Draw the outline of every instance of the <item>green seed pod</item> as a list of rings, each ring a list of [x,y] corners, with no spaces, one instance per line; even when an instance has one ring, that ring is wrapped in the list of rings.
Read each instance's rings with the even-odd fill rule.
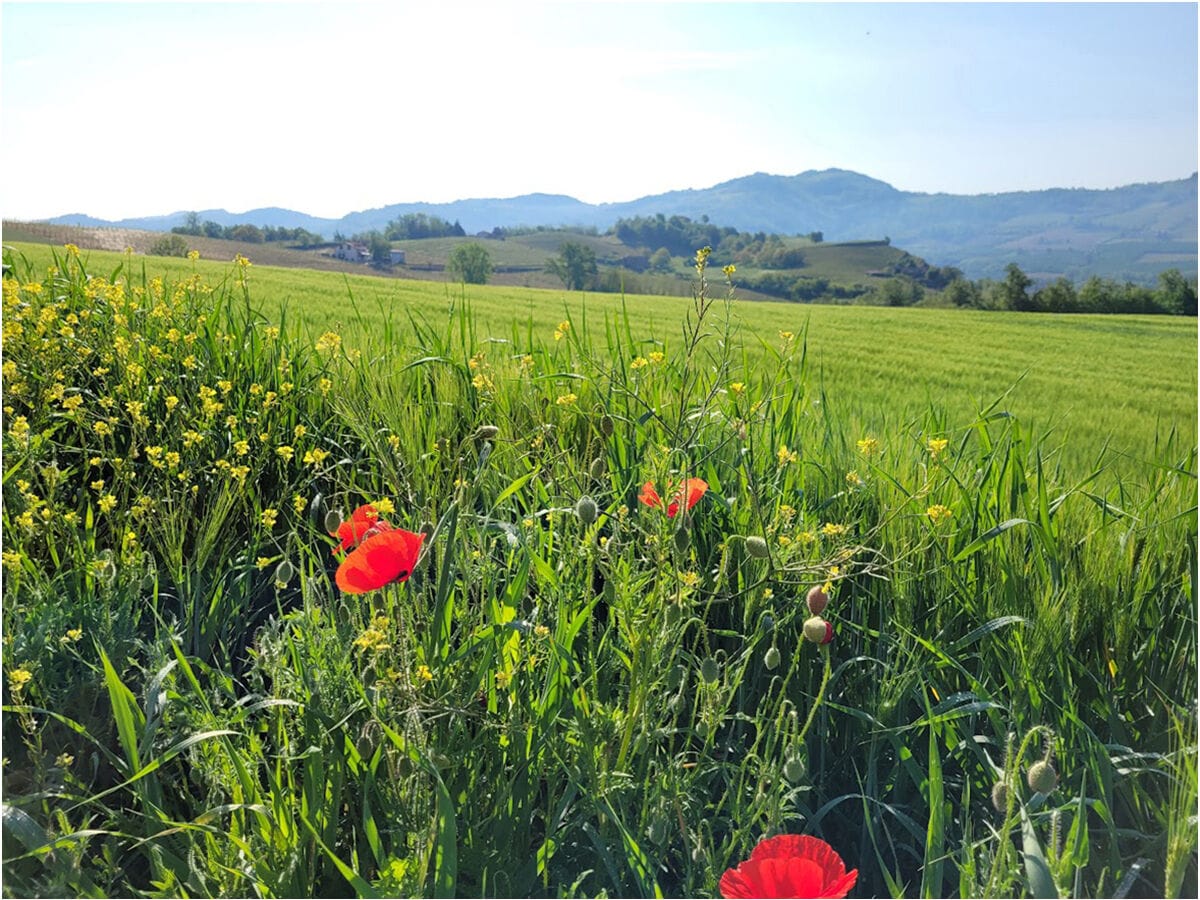
[[[783,769],[784,775],[788,782],[792,784],[797,784],[805,777],[806,769],[803,759],[798,755],[791,755],[786,759]]]
[[[999,812],[1005,813],[1007,809],[1008,786],[1006,782],[1002,781],[998,781],[994,785],[991,792],[991,799],[993,807]]]
[[[1050,794],[1056,789],[1058,781],[1057,773],[1048,761],[1042,760],[1031,766],[1027,774],[1027,782],[1031,790],[1043,794]]]
[[[418,531],[428,539],[433,535],[434,530],[434,526],[432,522],[425,520],[420,525]]]
[[[336,509],[331,509],[326,512],[324,519],[324,526],[327,533],[335,534],[343,521],[343,517],[341,511]]]
[[[700,668],[700,672],[702,679],[706,682],[711,684],[717,682],[720,676],[720,666],[718,662],[715,658],[710,656],[704,659]]]
[[[289,560],[285,559],[278,564],[275,573],[275,582],[287,585],[295,575],[295,568]]]
[[[805,621],[803,627],[804,638],[817,644],[827,644],[832,640],[833,632],[832,624],[817,616],[813,616]]]
[[[611,437],[615,429],[615,425],[613,420],[609,415],[604,415],[600,420],[600,432],[606,437]]]
[[[767,669],[772,671],[778,667],[781,660],[781,653],[775,645],[769,648],[764,656],[764,664]]]
[[[592,479],[597,481],[603,478],[607,470],[607,465],[604,457],[596,457],[591,463],[589,467],[589,474]]]
[[[597,517],[597,506],[594,500],[589,496],[585,495],[580,497],[575,506],[575,512],[579,520],[585,527],[589,526],[595,522]]]
[[[673,540],[676,550],[682,553],[686,552],[690,546],[690,535],[686,527],[681,527],[673,533]]]
[[[748,556],[755,558],[764,559],[769,557],[769,549],[765,540],[760,536],[750,536],[745,538],[745,546]]]
[[[814,616],[819,616],[827,607],[829,598],[828,595],[821,586],[815,586],[808,592],[806,600],[810,613]]]

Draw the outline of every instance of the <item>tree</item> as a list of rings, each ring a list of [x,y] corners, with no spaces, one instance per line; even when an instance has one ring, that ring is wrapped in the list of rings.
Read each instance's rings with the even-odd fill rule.
[[[469,242],[455,247],[447,262],[447,271],[457,280],[470,284],[486,284],[493,268],[489,252],[478,242]]]
[[[823,242],[823,232],[819,231],[811,231],[808,236],[811,242],[815,244]]]
[[[562,244],[557,258],[547,260],[545,270],[559,278],[569,290],[583,290],[596,275],[598,271],[595,252],[585,245],[569,241]]]
[[[1158,277],[1158,287],[1156,293],[1157,304],[1172,314],[1197,316],[1197,293],[1195,287],[1186,280],[1178,268],[1171,268],[1160,273]]]
[[[1000,294],[1005,308],[1015,311],[1031,311],[1033,307],[1027,292],[1032,283],[1032,279],[1023,272],[1016,263],[1009,263],[1006,267],[1007,278],[999,286]]]
[[[368,236],[369,250],[373,264],[380,267],[391,267],[391,244],[384,235],[376,231],[371,231]]]
[[[672,258],[670,253],[665,247],[661,247],[649,257],[649,267],[652,271],[659,272],[670,272],[672,269]]]
[[[150,255],[181,257],[186,256],[189,248],[181,234],[173,233],[164,236],[156,241],[149,250]]]

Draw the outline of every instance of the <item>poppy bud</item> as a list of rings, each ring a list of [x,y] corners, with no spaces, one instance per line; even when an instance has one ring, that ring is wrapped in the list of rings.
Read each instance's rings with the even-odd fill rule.
[[[714,683],[720,678],[720,668],[719,664],[715,658],[710,656],[705,658],[701,664],[700,673],[703,680],[708,683]]]
[[[295,567],[286,559],[280,562],[275,571],[275,581],[278,583],[287,584],[295,576]]]
[[[607,467],[604,457],[597,457],[591,463],[589,469],[589,475],[594,480],[600,480],[605,475]]]
[[[681,553],[686,552],[690,545],[690,535],[685,527],[681,527],[673,533],[673,541],[676,549]]]
[[[759,536],[750,536],[745,539],[745,546],[748,556],[761,559],[769,558],[769,550],[765,539]]]
[[[781,660],[781,654],[776,646],[772,646],[767,651],[764,657],[764,664],[768,670],[773,670],[777,668]]]
[[[609,415],[604,415],[600,420],[600,432],[606,437],[610,437],[614,432],[615,428],[613,419]]]
[[[418,532],[422,534],[427,538],[431,537],[434,531],[434,525],[426,519],[419,526]]]
[[[798,755],[792,755],[787,758],[784,764],[783,770],[785,777],[790,783],[795,784],[801,781],[805,774],[805,767],[803,759]]]
[[[332,534],[337,533],[343,521],[343,517],[341,511],[336,509],[331,509],[325,513],[324,525],[326,532]]]
[[[1058,780],[1057,774],[1049,762],[1044,759],[1031,766],[1027,774],[1027,782],[1031,790],[1043,794],[1050,794],[1056,789]]]
[[[826,608],[828,604],[828,594],[819,586],[815,586],[808,592],[806,600],[809,611],[814,616],[819,616]]]
[[[991,800],[994,808],[999,812],[1004,813],[1007,809],[1008,784],[1003,781],[999,781],[994,784],[991,793]]]
[[[589,496],[585,495],[580,497],[575,506],[575,512],[579,520],[585,527],[589,526],[595,522],[597,517],[597,506],[594,500]]]
[[[489,441],[495,438],[499,432],[499,428],[494,425],[482,425],[476,430],[475,437],[480,440]]]
[[[806,639],[816,644],[827,644],[833,639],[833,625],[816,615],[804,621],[803,632]]]

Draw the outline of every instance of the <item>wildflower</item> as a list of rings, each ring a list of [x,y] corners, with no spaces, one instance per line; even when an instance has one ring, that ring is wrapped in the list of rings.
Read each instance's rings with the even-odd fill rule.
[[[660,351],[655,351],[648,354],[649,363],[658,364],[663,362],[665,358],[665,354]]]
[[[550,636],[550,628],[542,623],[534,627],[534,633],[536,637],[544,639]]]
[[[319,352],[323,352],[337,350],[341,345],[342,340],[340,335],[331,331],[327,331],[318,338],[315,344],[315,349]]]
[[[235,442],[233,446],[233,450],[237,456],[243,456],[248,454],[250,449],[249,441],[243,439]]]
[[[936,459],[940,453],[944,451],[948,445],[948,439],[938,438],[936,439],[930,439],[927,443],[927,448],[931,455]]]
[[[319,448],[312,448],[304,453],[303,462],[308,465],[318,465],[322,462],[329,456],[329,452]]]
[[[346,557],[337,570],[335,579],[339,587],[346,593],[358,594],[377,589],[395,581],[406,581],[412,573],[418,560],[425,535],[392,528],[388,530],[379,532],[365,539]]]
[[[631,369],[637,370],[645,367],[648,363],[647,359],[641,356],[638,356],[633,359],[630,364]]]
[[[564,406],[570,406],[577,402],[577,395],[572,392],[557,397],[556,401],[557,405]]]
[[[753,850],[749,859],[723,874],[718,885],[724,898],[762,898],[785,897],[844,898],[857,881],[858,869],[847,872],[843,861],[828,843],[812,836],[785,834],[761,841]]]
[[[485,391],[495,391],[495,384],[491,377],[485,373],[481,372],[473,376],[471,383],[476,390]]]
[[[307,507],[309,501],[305,497],[299,494],[294,494],[292,504],[295,513],[298,515],[302,514]]]
[[[554,340],[558,341],[564,338],[570,329],[570,322],[565,320],[559,323],[554,333]]]
[[[785,343],[790,342],[794,339],[794,334],[792,331],[784,330],[780,330],[779,335],[780,339],[784,341]]]
[[[733,264],[729,264],[724,266],[722,271],[726,278],[730,278],[736,273],[736,268]]]
[[[864,484],[863,480],[856,470],[852,470],[847,472],[845,479],[847,483],[850,487],[858,487]]]
[[[732,382],[729,387],[731,392],[739,396],[745,391],[745,384],[742,382]]]
[[[926,510],[927,515],[935,526],[940,524],[952,517],[952,511],[944,505],[936,504]]]
[[[691,510],[703,496],[708,488],[708,484],[701,479],[695,478],[685,479],[674,495],[674,499],[665,507],[668,517],[673,518],[678,514],[680,505],[686,502],[686,510]],[[663,508],[664,504],[652,482],[647,481],[643,486],[638,500],[646,506]]]
[[[389,515],[395,512],[395,506],[389,498],[383,498],[373,502],[372,506],[379,515]]]
[[[262,570],[271,564],[272,560],[270,557],[260,556],[256,560],[256,569]]]
[[[820,528],[820,534],[827,536],[842,536],[849,532],[849,526],[843,524],[831,523],[827,523]]]
[[[16,441],[24,441],[28,436],[30,429],[26,416],[15,416],[10,426],[9,432]]]
[[[359,649],[376,651],[389,648],[390,645],[386,643],[386,634],[373,627],[365,630],[353,641],[353,646]]]
[[[274,527],[276,523],[279,511],[273,508],[268,508],[263,510],[260,517],[263,526],[269,529]]]
[[[63,752],[56,756],[55,765],[63,768],[67,768],[71,766],[75,759],[73,755]]]
[[[293,432],[294,438],[298,440],[302,438],[307,434],[307,430],[306,426],[302,424],[299,424],[294,427]]]
[[[178,405],[180,401],[178,397],[174,395],[170,395],[165,398],[165,404],[168,412],[173,411]]]
[[[31,672],[24,668],[17,668],[9,671],[8,676],[8,684],[10,691],[15,694],[21,692],[28,683],[32,680],[33,676]]]
[[[512,673],[505,671],[501,671],[496,673],[495,677],[496,687],[502,690],[508,688],[512,679]]]
[[[117,501],[114,495],[110,493],[99,498],[97,502],[98,507],[102,513],[107,513],[116,507]]]
[[[276,454],[285,461],[290,461],[294,455],[294,449],[291,447],[286,445],[282,445],[276,448]]]
[[[416,674],[417,680],[423,682],[427,683],[433,680],[433,674],[429,666],[422,664],[417,667]]]
[[[190,261],[194,261],[200,258],[200,251],[193,249],[188,251],[187,257]]]
[[[798,453],[788,448],[786,444],[780,446],[777,455],[778,464],[782,466],[798,461]]]
[[[379,518],[379,512],[375,506],[367,504],[356,507],[348,521],[341,521],[335,512],[331,512],[326,519],[326,528],[330,534],[341,539],[339,544],[332,549],[334,554],[347,549],[352,549],[365,539],[375,533],[391,530],[390,524]]]
[[[22,554],[16,551],[4,550],[0,556],[4,567],[14,570],[20,569],[23,559]]]
[[[872,456],[878,449],[878,441],[873,437],[869,436],[857,441],[857,445],[859,452],[866,456]]]

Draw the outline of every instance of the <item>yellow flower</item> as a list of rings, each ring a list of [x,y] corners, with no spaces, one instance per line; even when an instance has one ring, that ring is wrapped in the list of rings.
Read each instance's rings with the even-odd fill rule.
[[[777,459],[780,466],[786,465],[790,463],[794,463],[798,461],[798,453],[789,449],[786,444],[780,446],[777,452]]]
[[[654,351],[648,354],[649,363],[658,364],[663,362],[665,358],[665,354],[661,351]]]
[[[73,628],[68,630],[60,641],[63,642],[77,642],[81,640],[83,636],[83,632],[81,628]]]
[[[857,487],[864,484],[863,480],[856,470],[852,470],[847,472],[845,479],[848,485],[852,487]]]
[[[373,627],[365,630],[353,641],[353,646],[359,649],[377,651],[389,648],[390,646],[386,641],[386,634],[379,630]]]
[[[940,504],[936,504],[927,508],[926,513],[934,525],[939,525],[952,517],[952,511],[947,507]]]
[[[97,502],[98,507],[102,513],[107,513],[116,507],[117,501],[114,495],[110,493],[99,498]]]
[[[475,375],[472,379],[472,385],[478,390],[482,390],[491,391],[495,389],[494,381],[486,374],[481,372]]]
[[[25,686],[32,680],[33,676],[31,672],[24,668],[17,668],[9,671],[8,676],[8,683],[10,691],[15,694],[22,692]]]
[[[570,322],[566,320],[559,323],[554,333],[554,340],[558,341],[565,337],[570,328]]]
[[[24,416],[15,416],[10,426],[9,432],[16,441],[24,441],[28,436],[30,430],[27,418]]]
[[[307,428],[302,424],[297,424],[293,430],[294,438],[299,439],[305,436],[307,432]]]
[[[260,517],[263,526],[269,529],[274,527],[276,523],[278,515],[278,511],[273,508],[268,508],[263,510]]]
[[[495,680],[497,688],[502,690],[508,688],[512,679],[511,673],[506,671],[501,671],[496,673]]]
[[[421,664],[416,668],[416,680],[427,683],[433,680],[433,673],[427,665]]]
[[[535,364],[534,356],[526,354],[520,359],[520,367],[522,371],[529,371],[533,369]]]
[[[845,535],[849,530],[849,526],[844,524],[826,523],[820,530],[821,534],[828,536],[838,536]]]
[[[286,445],[282,445],[276,448],[276,454],[286,461],[290,461],[294,454],[294,449],[291,447]]]
[[[340,335],[331,331],[327,331],[318,338],[315,344],[315,349],[319,352],[324,352],[338,349],[341,345],[342,340]]]
[[[874,437],[868,436],[858,441],[857,445],[859,452],[866,456],[872,456],[878,449],[878,442]]]
[[[248,440],[239,440],[234,443],[233,447],[234,451],[237,456],[243,456],[249,453],[250,446]]]
[[[387,439],[387,442],[391,450],[394,452],[399,450],[401,446],[401,440],[399,436],[395,434],[390,434]]]
[[[371,503],[379,515],[390,515],[395,513],[395,508],[393,503],[390,498],[382,498]]]
[[[294,511],[298,515],[302,514],[306,508],[308,503],[307,498],[299,494],[295,494],[292,503]]]
[[[948,445],[948,439],[936,438],[938,439],[930,439],[927,443],[927,448],[931,455],[936,459],[940,453],[944,451]]]
[[[3,566],[12,570],[16,570],[20,568],[23,560],[22,554],[16,551],[4,550],[0,556]]]
[[[318,381],[318,388],[323,395],[327,395],[332,390],[333,384],[331,379],[324,377]]]
[[[549,627],[543,624],[540,624],[534,627],[534,635],[539,638],[546,638],[550,635],[550,631]]]
[[[561,406],[569,406],[575,404],[578,398],[574,392],[561,395],[556,398],[556,403]]]
[[[791,342],[794,338],[794,333],[790,331],[786,330],[779,330],[779,338],[785,342]]]
[[[741,395],[745,389],[745,384],[742,382],[734,382],[730,384],[730,391],[736,395]]]
[[[73,755],[63,752],[56,756],[55,765],[61,768],[66,768],[72,765],[75,759]]]
[[[200,258],[200,251],[192,249],[194,250],[188,250],[187,257],[189,260],[194,261]]]
[[[722,271],[724,275],[728,278],[735,274],[736,270],[735,266],[733,264],[729,264],[724,267]]]
[[[630,366],[632,369],[637,370],[646,366],[648,362],[645,357],[638,356],[631,361]]]
[[[168,412],[173,411],[178,405],[180,401],[178,397],[174,395],[170,395],[165,398],[165,404]]]
[[[272,561],[270,557],[261,556],[256,559],[256,567],[260,570],[264,569],[270,565]]]
[[[304,453],[303,462],[308,465],[318,465],[322,462],[330,455],[328,451],[323,450],[319,448],[312,448]]]

